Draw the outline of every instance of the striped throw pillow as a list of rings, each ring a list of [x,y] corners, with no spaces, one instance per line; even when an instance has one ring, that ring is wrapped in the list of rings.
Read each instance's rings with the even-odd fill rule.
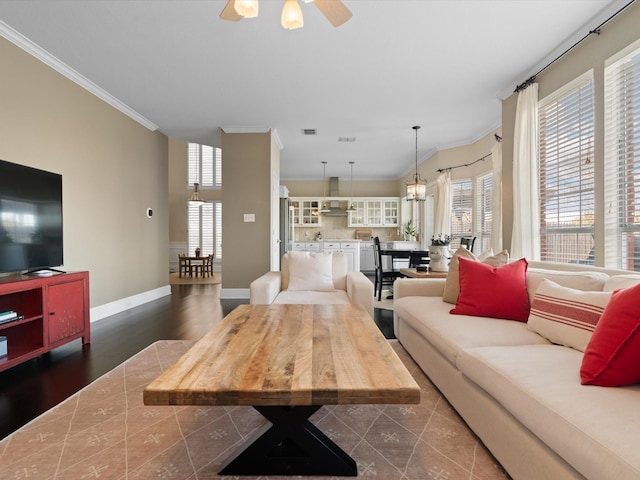
[[[567,346],[575,349],[584,352],[596,326],[611,296],[611,292],[593,291],[583,291],[561,286],[547,279],[543,279],[537,289],[532,302],[528,322],[528,328],[546,338],[553,343]]]

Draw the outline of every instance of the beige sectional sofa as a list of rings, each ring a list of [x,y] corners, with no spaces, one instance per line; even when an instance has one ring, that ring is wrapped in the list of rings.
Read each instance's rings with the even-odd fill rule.
[[[531,329],[526,322],[483,317],[449,314],[454,305],[442,301],[445,279],[398,279],[394,286],[394,329],[399,341],[514,479],[640,479],[640,385],[620,387],[581,386],[579,373],[584,352],[554,343]],[[526,278],[527,292],[532,299],[543,278],[573,289],[589,291],[610,291],[640,283],[640,275],[580,265],[529,262]]]
[[[268,272],[252,282],[250,286],[250,304],[257,304],[362,304],[373,319],[373,308],[374,291],[373,284],[362,272],[348,272],[348,257],[342,253],[287,252],[282,258],[281,271],[274,271]]]

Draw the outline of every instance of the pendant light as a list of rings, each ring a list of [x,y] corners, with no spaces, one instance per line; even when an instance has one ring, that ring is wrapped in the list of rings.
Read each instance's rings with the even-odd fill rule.
[[[419,126],[413,126],[415,133],[415,172],[413,182],[408,181],[406,185],[406,201],[426,201],[426,190],[427,182],[421,178],[418,172],[418,148],[417,137]]]
[[[281,14],[281,24],[283,28],[291,30],[303,27],[304,24],[303,19],[302,11],[299,4],[297,0],[286,0]]]
[[[241,16],[245,18],[254,18],[258,16],[259,10],[259,5],[258,0],[235,0],[234,4],[234,8],[237,13]]]
[[[199,183],[197,182],[195,183],[194,184],[194,191],[188,201],[190,203],[207,203],[200,197],[199,188]]]
[[[351,172],[350,178],[351,188],[351,195],[350,204],[346,210],[348,212],[355,212],[356,210],[355,206],[353,204],[353,167],[354,161],[349,161]]]
[[[326,193],[325,189],[326,183],[326,167],[327,161],[322,161],[323,167],[323,189],[322,202],[320,208],[320,213],[327,213],[331,212],[331,210],[326,204]]]

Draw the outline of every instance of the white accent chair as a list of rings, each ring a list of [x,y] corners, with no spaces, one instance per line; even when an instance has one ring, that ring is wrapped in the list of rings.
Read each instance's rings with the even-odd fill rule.
[[[362,272],[348,272],[348,260],[346,255],[338,253],[288,252],[282,257],[281,271],[272,271],[267,273],[250,283],[250,304],[257,304],[362,304],[373,319],[374,284]]]

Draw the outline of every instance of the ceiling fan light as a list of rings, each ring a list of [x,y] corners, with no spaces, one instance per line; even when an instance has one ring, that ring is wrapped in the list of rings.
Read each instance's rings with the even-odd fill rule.
[[[235,0],[234,8],[237,13],[245,18],[253,18],[258,16],[259,8],[258,0]]]
[[[282,11],[281,18],[281,24],[283,28],[291,30],[303,27],[303,18],[302,11],[299,4],[298,4],[297,0],[286,0]]]

